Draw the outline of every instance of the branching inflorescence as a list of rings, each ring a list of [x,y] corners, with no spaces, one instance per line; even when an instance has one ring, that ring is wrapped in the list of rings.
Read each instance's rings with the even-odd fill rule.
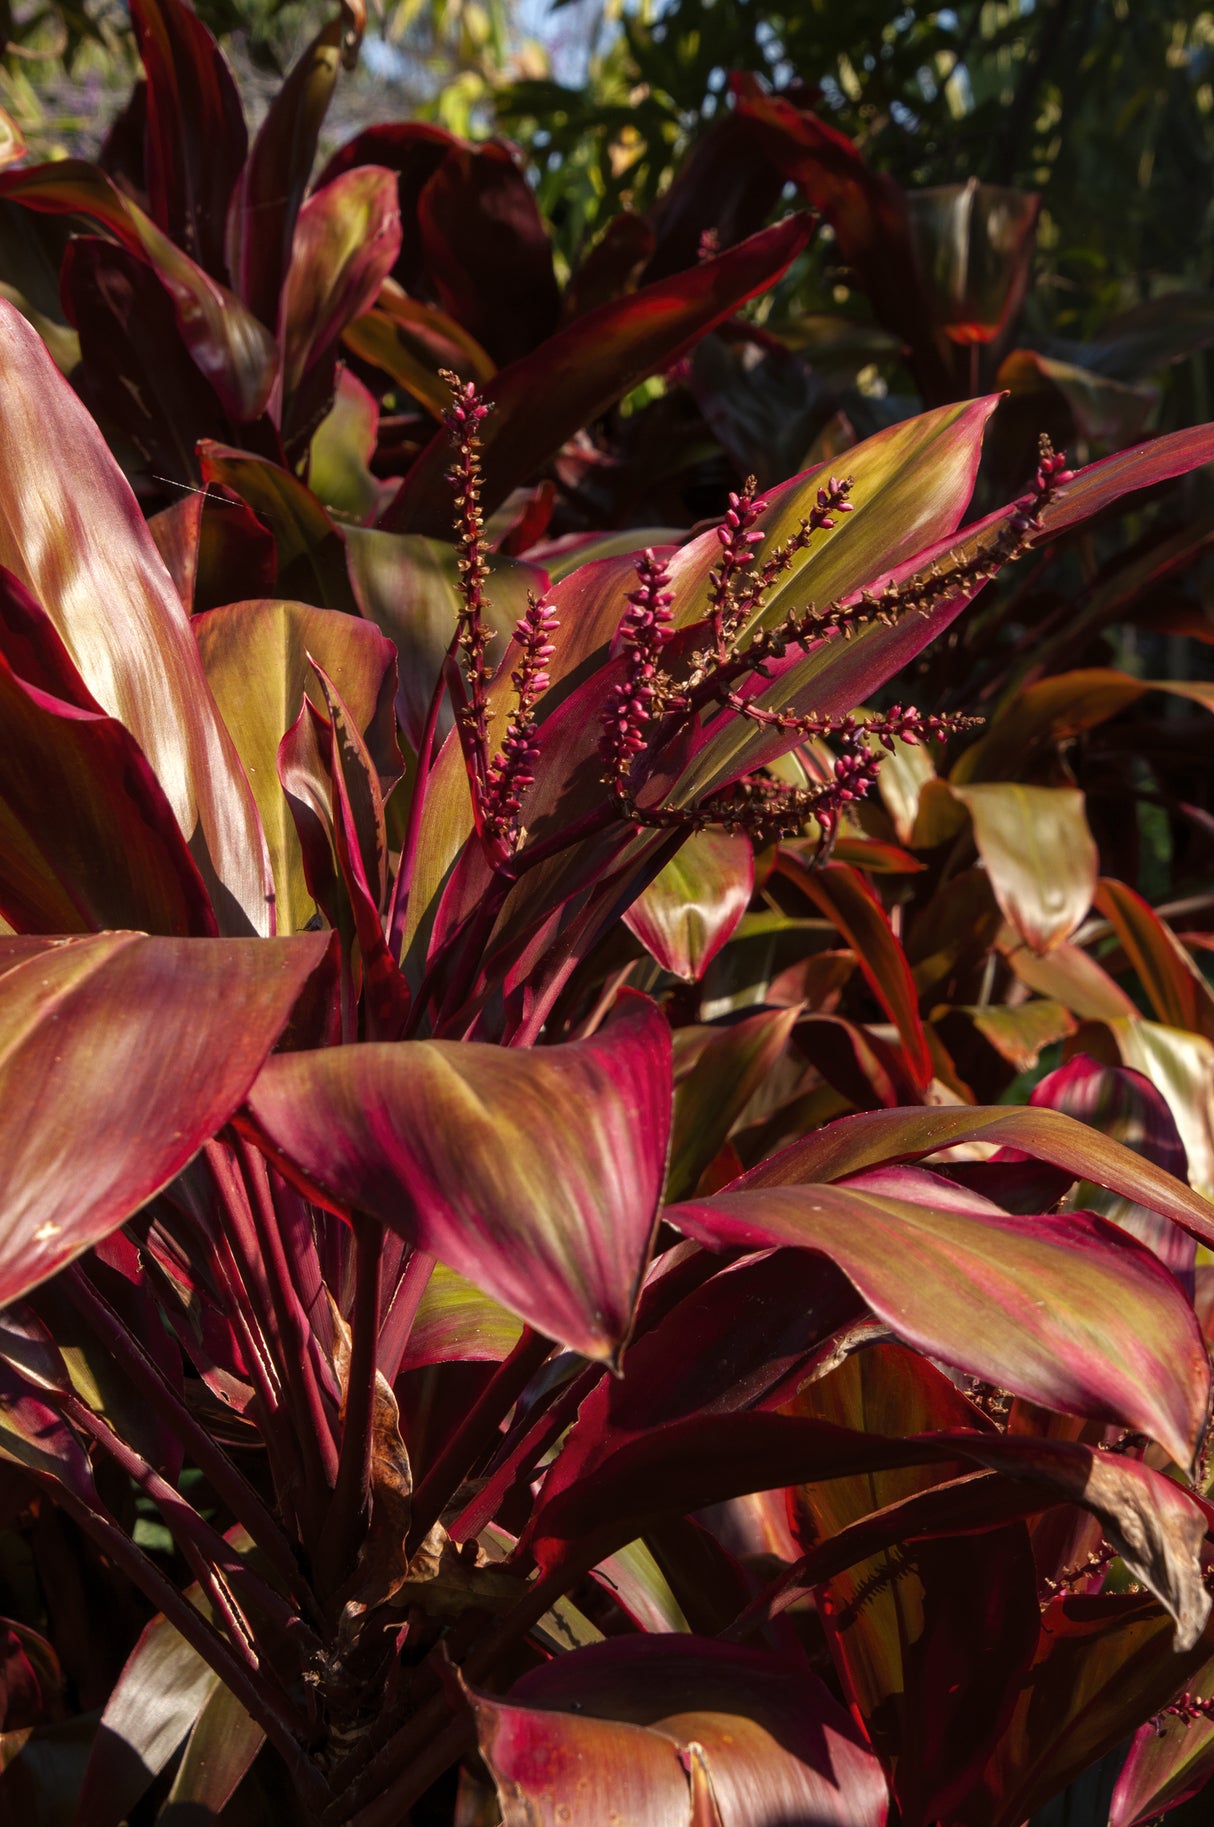
[[[928,714],[898,703],[874,715],[800,713],[761,703],[759,693],[792,649],[804,653],[834,639],[848,640],[873,623],[891,624],[974,592],[1028,549],[1060,487],[1069,479],[1064,460],[1043,437],[1034,485],[993,531],[953,558],[883,587],[824,605],[796,608],[779,621],[760,622],[774,587],[802,553],[852,511],[852,479],[830,477],[799,527],[760,563],[757,552],[766,537],[757,524],[768,506],[752,477],[733,495],[717,535],[722,550],[709,579],[706,642],[671,668],[665,660],[673,631],[673,595],[668,565],[651,548],[641,554],[616,639],[624,673],[610,689],[602,712],[599,748],[604,777],[622,817],[640,827],[695,830],[712,824],[746,832],[761,843],[801,833],[812,818],[828,845],[846,808],[871,792],[884,754],[897,744],[941,740],[980,721],[966,716]],[[503,863],[524,843],[523,796],[534,780],[541,739],[535,709],[546,686],[557,622],[554,607],[534,597],[513,634],[522,656],[512,674],[515,697],[499,753],[489,759],[484,583],[488,573],[480,498],[479,426],[488,412],[474,386],[451,375],[453,402],[445,421],[458,453],[450,474],[457,512],[461,606],[455,643],[462,661],[462,694],[457,710],[479,829],[493,863]],[[832,744],[822,777],[800,787],[783,784],[764,766],[688,805],[642,802],[659,753],[668,753],[700,723],[724,713],[793,739],[794,744]]]

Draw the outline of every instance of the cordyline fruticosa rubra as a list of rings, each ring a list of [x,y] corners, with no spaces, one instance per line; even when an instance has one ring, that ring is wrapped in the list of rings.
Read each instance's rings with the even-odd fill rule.
[[[125,1820],[689,1827],[1018,1827],[1108,1753],[1119,1753],[1103,1819],[1132,1827],[1187,1797],[1211,1768],[1207,1294],[1195,1242],[1214,1244],[1198,1125],[1173,1119],[1176,1076],[1214,1040],[1211,994],[1183,942],[1128,885],[1102,877],[1078,786],[1017,769],[1076,703],[1091,727],[1149,689],[1106,668],[1048,704],[1022,693],[988,725],[880,696],[999,572],[1120,500],[1214,459],[1214,427],[1169,435],[1074,471],[1046,445],[1022,495],[965,525],[993,398],[940,405],[763,494],[746,483],[707,532],[545,573],[492,549],[481,455],[516,397],[451,375],[442,412],[456,564],[439,605],[399,505],[440,460],[424,450],[375,527],[338,527],[291,468],[336,384],[338,311],[303,358],[297,324],[325,315],[296,260],[308,211],[366,249],[338,170],[281,229],[286,282],[240,213],[267,177],[234,150],[208,216],[172,142],[164,69],[186,67],[187,13],[142,4],[152,214],[115,201],[111,241],[71,242],[72,274],[122,274],[170,320],[246,448],[202,448],[210,494],[147,523],[99,429],[25,317],[0,303],[0,1456],[0,1519],[31,1558],[47,1616],[4,1625],[0,1797],[14,1817],[112,1827]],[[785,264],[806,230],[794,221],[723,281],[708,258],[685,289],[728,312]],[[268,380],[246,396],[197,352],[244,321],[214,288],[239,285]],[[1084,1043],[1021,1104],[998,1102],[1015,1069],[1058,1039]],[[369,569],[399,580],[393,645],[358,596]],[[914,923],[879,883],[932,868],[949,848]],[[270,544],[275,591],[233,601],[222,586]],[[196,35],[190,64],[221,117],[226,73]],[[1093,905],[1121,949],[1104,967],[1080,942]],[[706,325],[662,297],[671,350]],[[881,837],[858,824],[879,786],[893,826]],[[108,1606],[120,1667],[87,1637]],[[929,741],[957,756],[946,778],[919,754]],[[169,231],[192,245],[175,291]],[[1115,980],[1132,970],[1155,1020]]]

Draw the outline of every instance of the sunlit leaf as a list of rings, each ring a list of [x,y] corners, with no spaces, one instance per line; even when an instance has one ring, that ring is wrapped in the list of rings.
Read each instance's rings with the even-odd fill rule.
[[[591,1040],[522,1051],[458,1042],[402,1042],[278,1056],[268,1063],[248,1102],[258,1133],[277,1158],[339,1210],[369,1212],[524,1317],[533,1327],[590,1357],[615,1359],[626,1339],[649,1250],[665,1171],[670,1119],[669,1038],[665,1020],[640,998]]]
[[[316,911],[304,878],[299,841],[275,768],[280,741],[298,716],[305,693],[320,710],[325,702],[310,662],[317,659],[342,692],[361,731],[373,742],[386,787],[399,772],[393,725],[395,669],[393,649],[376,628],[361,619],[304,604],[274,599],[234,604],[194,618],[193,625],[210,685],[251,781],[269,846],[277,896],[278,931],[299,932]]]
[[[663,968],[688,981],[698,982],[715,956],[732,935],[750,899],[754,880],[753,846],[747,836],[710,829],[692,833],[677,854],[630,907],[625,916],[626,924]]]
[[[253,795],[208,687],[187,618],[128,485],[79,399],[54,367],[40,340],[13,308],[0,301],[0,376],[7,426],[0,463],[0,559],[48,613],[90,692],[105,711],[129,728],[154,771],[204,877],[223,931],[272,931],[268,860]]]
[[[1189,1463],[1203,1422],[1210,1379],[1199,1329],[1191,1309],[1153,1254],[1098,1217],[1085,1213],[1013,1216],[923,1170],[902,1168],[872,1173],[845,1186],[749,1187],[666,1209],[666,1221],[712,1248],[742,1249],[789,1246],[820,1250],[843,1269],[874,1313],[917,1349],[1053,1409],[1119,1421],[1158,1438],[1180,1465]]]
[[[1097,849],[1085,819],[1083,794],[1076,789],[1001,783],[952,789],[971,814],[976,846],[985,864],[1001,910],[1035,953],[1046,953],[1067,939],[1088,913],[1095,889],[1098,869]]]
[[[0,1008],[4,1040],[0,1055],[0,1160],[3,1164],[3,1222],[0,1226],[0,1303],[15,1300],[118,1226],[172,1178],[235,1109],[279,1034],[303,985],[326,948],[322,934],[279,940],[175,939],[118,933],[68,940],[0,940]]]

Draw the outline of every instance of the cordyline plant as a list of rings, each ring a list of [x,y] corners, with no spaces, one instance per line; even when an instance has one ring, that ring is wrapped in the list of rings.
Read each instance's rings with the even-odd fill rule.
[[[1020,1106],[949,1102],[949,1062],[923,1022],[893,925],[856,868],[824,857],[890,752],[963,733],[966,720],[870,702],[1007,564],[1119,498],[1214,459],[1214,427],[1170,436],[1073,473],[1047,446],[1023,496],[964,527],[992,399],[941,406],[768,493],[739,489],[721,526],[681,544],[601,559],[534,590],[500,665],[490,659],[478,391],[456,381],[446,416],[461,591],[453,638],[398,746],[396,651],[370,619],[281,597],[225,602],[192,618],[105,440],[23,317],[0,305],[0,915],[0,1433],[6,1515],[43,1542],[52,1523],[137,1638],[89,1731],[71,1719],[54,1648],[25,1620],[7,1627],[0,1801],[93,1826],[180,1816],[390,1827],[399,1822],[1015,1827],[1136,1733],[1109,1818],[1130,1827],[1189,1795],[1209,1771],[1214,1648],[1205,1453],[1211,1383],[1190,1240],[1214,1243],[1214,1208],[1183,1182],[1184,1154],[1158,1092],[1134,1071],[1075,1060]],[[799,999],[704,1023],[656,969],[639,994],[621,917],[657,964],[695,978],[738,928],[756,885],[755,849],[842,932],[889,1024],[837,1025],[840,1054],[894,1091],[831,1123],[819,1102],[757,1104],[835,952],[808,959]],[[1143,974],[1200,1001],[1156,916],[1109,883],[1102,904]],[[1027,919],[988,798],[958,780],[953,793],[1014,919]],[[200,516],[173,528],[174,575],[198,575]]]

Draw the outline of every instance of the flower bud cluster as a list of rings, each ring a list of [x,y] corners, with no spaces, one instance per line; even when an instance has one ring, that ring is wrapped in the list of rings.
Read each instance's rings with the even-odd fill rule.
[[[511,676],[517,703],[509,715],[501,749],[489,765],[483,830],[493,846],[505,854],[513,854],[522,840],[523,832],[520,820],[523,793],[534,781],[539,748],[535,706],[549,683],[548,665],[555,651],[552,637],[559,624],[554,606],[532,595],[525,615],[517,622],[513,637],[521,650],[521,660]]]
[[[480,465],[479,427],[490,410],[481,400],[473,382],[464,382],[452,372],[443,371],[442,377],[452,390],[452,402],[442,420],[456,448],[456,461],[446,477],[452,488],[456,517],[460,606],[456,637],[467,688],[467,700],[456,710],[473,765],[474,791],[483,801],[488,779],[486,694],[488,679],[484,586],[488,573],[481,502],[482,475]]]
[[[620,624],[619,639],[626,666],[625,677],[612,688],[602,715],[600,754],[606,766],[605,779],[620,788],[625,784],[636,756],[646,747],[646,731],[653,715],[661,652],[670,634],[672,596],[668,568],[648,548],[637,563],[637,587],[627,595],[628,608]]]
[[[728,658],[729,643],[740,621],[736,591],[738,583],[751,575],[755,548],[763,542],[765,535],[754,526],[767,505],[766,499],[756,495],[757,481],[753,475],[748,477],[740,491],[729,493],[727,513],[715,531],[722,548],[721,556],[709,579],[709,596],[713,641],[713,658],[719,662]]]
[[[1039,465],[1034,477],[1033,491],[1019,502],[1008,521],[1012,532],[1022,536],[1043,531],[1042,511],[1052,502],[1061,486],[1069,480],[1072,473],[1067,469],[1065,455],[1054,451],[1048,437],[1042,436],[1039,445]]]

